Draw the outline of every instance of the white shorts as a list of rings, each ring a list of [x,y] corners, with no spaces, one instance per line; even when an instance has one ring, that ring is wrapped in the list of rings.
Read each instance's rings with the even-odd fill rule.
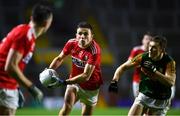
[[[0,106],[2,106],[13,109],[17,109],[18,105],[19,107],[18,103],[19,97],[18,90],[17,89],[13,90],[9,89],[0,89]]]
[[[139,93],[138,98],[137,96],[134,102],[134,104],[140,104],[151,109],[152,108],[155,112],[153,113],[160,115],[165,115],[169,109],[170,103],[170,99],[164,100],[159,100],[151,98],[147,96],[142,93]]]
[[[175,95],[175,86],[172,86],[171,89],[171,99],[174,99]]]
[[[81,102],[87,105],[91,106],[95,106],[97,104],[99,92],[99,89],[95,90],[86,90],[82,89],[79,85],[73,84],[71,85],[67,85],[67,90],[68,88],[72,88],[72,87],[76,89],[77,93],[77,96],[80,101]]]
[[[139,92],[139,83],[137,82],[133,82],[133,86],[132,84],[133,90],[133,94],[135,98],[138,96]]]

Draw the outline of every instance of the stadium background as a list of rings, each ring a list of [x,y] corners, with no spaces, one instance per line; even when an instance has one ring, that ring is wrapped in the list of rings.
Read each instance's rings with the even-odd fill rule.
[[[44,102],[41,104],[37,104],[31,99],[33,99],[27,91],[23,89],[26,100],[25,107],[45,107],[50,109],[57,108],[62,106],[64,92],[65,88],[60,88],[52,90],[49,90],[41,86],[38,80],[38,74],[46,67],[47,67],[52,60],[60,51],[67,40],[75,36],[76,26],[79,21],[86,20],[92,24],[94,28],[96,41],[98,41],[102,48],[102,68],[104,84],[101,88],[100,99],[97,107],[101,108],[113,106],[118,107],[130,107],[133,101],[132,88],[131,84],[132,80],[132,70],[126,72],[120,80],[118,84],[120,89],[118,95],[110,94],[107,91],[108,86],[116,68],[118,65],[127,60],[129,54],[132,47],[140,44],[143,34],[148,31],[166,36],[168,41],[168,45],[167,52],[176,60],[177,65],[176,94],[171,106],[175,108],[180,108],[180,93],[178,92],[180,89],[180,81],[179,77],[180,71],[180,53],[179,49],[180,29],[180,0],[48,0],[53,7],[54,17],[53,23],[47,34],[40,37],[37,41],[36,50],[32,59],[25,72],[28,77],[39,87],[42,89],[45,94]],[[32,6],[39,0],[0,0],[0,37],[1,39],[9,32],[11,28],[21,23],[28,23]],[[70,70],[71,63],[69,58],[58,71],[62,78],[66,78]],[[78,103],[76,107],[79,107]]]

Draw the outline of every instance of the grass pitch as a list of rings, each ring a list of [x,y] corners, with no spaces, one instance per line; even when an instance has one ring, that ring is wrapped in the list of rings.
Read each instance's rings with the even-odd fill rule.
[[[42,108],[21,108],[23,109],[18,109],[16,115],[17,116],[24,116],[28,115],[39,116],[58,116],[59,109],[50,110]],[[127,115],[129,108],[123,108],[113,107],[115,108],[111,107],[107,107],[109,108],[96,108],[94,111],[93,115],[97,115],[99,116],[99,115],[103,116],[107,115],[105,116],[120,115]],[[177,109],[171,108],[168,113],[167,115],[180,115],[180,109]],[[71,115],[79,115],[81,114],[81,110],[79,109],[73,109],[73,112],[72,110]]]

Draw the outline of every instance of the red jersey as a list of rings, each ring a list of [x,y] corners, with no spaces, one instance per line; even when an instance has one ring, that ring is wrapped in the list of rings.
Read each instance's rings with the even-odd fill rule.
[[[32,56],[34,50],[35,44],[35,38],[34,29],[30,27],[30,26],[26,24],[21,24],[23,25],[19,25],[11,30],[5,38],[1,41],[0,46],[0,88],[15,89],[19,86],[15,78],[14,78],[7,74],[4,69],[8,53],[10,49],[13,49],[17,51],[23,55],[23,56],[19,63],[19,67],[21,71],[23,71],[27,63],[28,63]]]
[[[141,53],[144,53],[145,52],[142,47],[143,46],[137,46],[135,47],[131,50],[131,51],[130,55],[128,59],[132,59],[133,58],[137,55]],[[133,82],[137,82],[138,84],[140,81],[140,77],[141,79],[140,74],[141,71],[140,68],[136,67],[138,68],[135,68],[133,75]]]
[[[66,55],[68,55],[70,54],[72,58],[72,70],[69,78],[72,78],[78,75],[83,73],[84,71],[85,66],[87,63],[93,65],[95,65],[95,68],[89,80],[85,82],[79,84],[81,88],[88,90],[93,90],[98,89],[103,82],[102,80],[102,76],[100,67],[101,59],[101,51],[99,45],[93,40],[91,45],[88,48],[84,49],[80,48],[78,45],[78,41],[75,39],[70,39],[66,44],[63,49],[63,53]]]

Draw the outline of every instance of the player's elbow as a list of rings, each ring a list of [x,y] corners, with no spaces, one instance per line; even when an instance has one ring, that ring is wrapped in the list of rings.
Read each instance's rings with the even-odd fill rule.
[[[85,73],[83,73],[83,79],[85,82],[89,80],[91,76],[92,75],[89,75]]]
[[[16,68],[15,64],[11,63],[7,64],[9,65],[5,65],[4,69],[7,73],[12,74],[10,73],[14,72],[15,66]]]
[[[123,72],[127,70],[129,68],[125,65],[121,65],[118,69],[119,71],[123,71]]]
[[[169,86],[171,87],[175,85],[175,80],[171,80],[170,82],[169,80]]]

